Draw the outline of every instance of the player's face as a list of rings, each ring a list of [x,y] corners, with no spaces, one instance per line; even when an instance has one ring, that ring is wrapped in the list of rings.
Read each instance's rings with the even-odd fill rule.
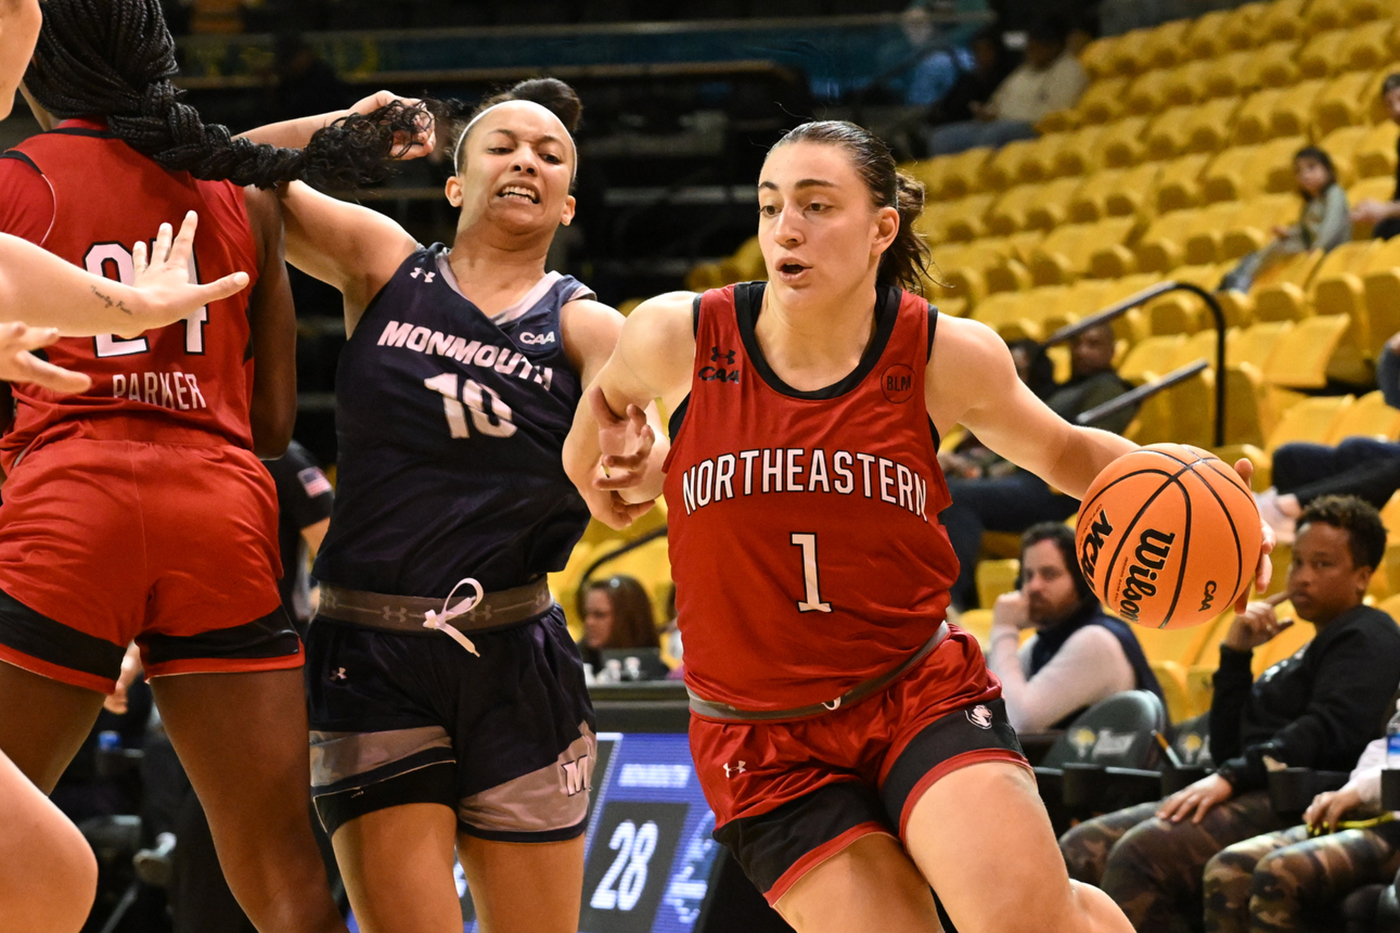
[[[31,57],[41,28],[42,17],[38,0],[0,0],[0,120],[9,117],[15,95]]]
[[[769,153],[761,173],[759,185],[759,238],[771,286],[788,299],[803,292],[838,293],[855,289],[867,280],[873,282],[881,256],[898,231],[898,213],[892,208],[876,208],[847,151],[836,145],[803,141],[780,146]]]
[[[1287,582],[1289,597],[1298,615],[1306,621],[1324,624],[1360,604],[1371,576],[1370,567],[1356,566],[1350,547],[1350,535],[1346,530],[1323,522],[1315,522],[1303,526],[1295,541]]]
[[[613,627],[613,610],[611,600],[603,589],[592,589],[586,596],[584,606],[584,624],[585,630],[584,641],[590,648],[600,648],[607,644]]]
[[[513,233],[550,232],[573,219],[574,199],[569,193],[576,157],[573,142],[559,119],[539,104],[516,101],[497,106],[483,115],[463,142],[458,159],[458,174],[447,181],[447,199],[462,210],[458,230],[468,228],[483,220]]]
[[[1022,556],[1021,591],[1027,600],[1030,619],[1037,626],[1061,621],[1073,611],[1078,602],[1077,590],[1059,547],[1053,541],[1045,540],[1026,548]]]

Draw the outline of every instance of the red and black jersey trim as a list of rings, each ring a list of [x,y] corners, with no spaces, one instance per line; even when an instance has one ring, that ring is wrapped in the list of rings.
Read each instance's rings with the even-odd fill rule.
[[[674,441],[683,423],[690,397],[688,393],[685,398],[680,402],[669,419],[667,425],[670,438]],[[693,335],[698,337],[701,309],[703,294],[696,294],[692,303],[692,323]]]
[[[874,336],[856,367],[840,381],[817,390],[800,390],[787,385],[772,369],[762,352],[754,328],[762,307],[765,282],[740,283],[734,287],[734,299],[738,329],[747,354],[759,376],[773,389],[781,394],[800,399],[834,399],[854,389],[873,369],[885,351],[897,320],[902,297],[901,289],[892,287],[877,288],[875,307],[876,327]]]
[[[42,177],[43,173],[36,163],[26,154],[17,150],[8,150],[0,153],[0,159],[12,159],[24,163]]]
[[[58,622],[21,603],[7,593],[0,591],[0,644],[13,650],[48,664],[81,672],[95,677],[114,681],[118,678],[126,648]]]
[[[199,659],[266,659],[297,655],[300,649],[300,641],[284,608],[280,606],[264,617],[242,625],[185,636],[179,636],[160,633],[146,633],[140,636],[146,662],[151,667],[166,663]]]

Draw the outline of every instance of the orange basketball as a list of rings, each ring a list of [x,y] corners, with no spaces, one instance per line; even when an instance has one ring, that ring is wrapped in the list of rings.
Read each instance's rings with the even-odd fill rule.
[[[1220,615],[1250,586],[1262,542],[1260,519],[1252,494],[1233,468],[1203,449],[1178,444],[1154,444],[1117,458],[1102,471],[1085,494],[1079,513],[1076,539],[1081,568],[1091,588],[1111,611],[1131,622],[1159,629],[1191,627]]]

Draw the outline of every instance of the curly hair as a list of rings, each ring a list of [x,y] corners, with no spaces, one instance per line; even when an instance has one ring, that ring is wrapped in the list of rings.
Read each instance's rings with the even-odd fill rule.
[[[1368,566],[1373,570],[1378,568],[1385,554],[1387,533],[1378,511],[1369,503],[1355,496],[1331,496],[1317,498],[1304,508],[1296,523],[1299,534],[1305,526],[1316,523],[1325,523],[1347,532],[1354,567]]]
[[[204,123],[196,110],[182,101],[184,94],[171,81],[178,71],[174,42],[164,20],[160,0],[46,0],[42,30],[24,83],[39,105],[58,118],[105,117],[112,134],[170,171],[187,171],[197,178],[267,188],[298,178],[320,188],[347,189],[379,181],[387,175],[387,161],[399,154],[428,114],[426,110],[396,103],[370,114],[348,116],[317,132],[304,149],[280,148],[233,136],[226,126]]]
[[[805,141],[838,146],[847,152],[870,194],[876,208],[895,207],[899,216],[899,229],[895,239],[881,257],[877,273],[877,284],[896,285],[906,290],[922,294],[924,278],[928,275],[930,250],[924,236],[913,227],[924,207],[925,191],[923,183],[897,170],[894,158],[884,141],[863,127],[847,121],[828,120],[805,123],[791,130],[775,143],[770,152],[786,145]]]

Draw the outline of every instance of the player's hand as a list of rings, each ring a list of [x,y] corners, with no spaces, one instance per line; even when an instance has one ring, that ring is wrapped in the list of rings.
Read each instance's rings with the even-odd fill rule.
[[[128,690],[143,670],[139,649],[133,642],[128,648],[121,663],[120,673],[113,693],[104,698],[103,708],[117,715],[125,714],[128,710]]]
[[[394,138],[393,158],[406,161],[430,155],[436,147],[435,122],[431,115],[425,112],[419,120],[412,136],[398,132]],[[408,108],[422,106],[422,99],[403,97],[387,90],[381,90],[356,102],[350,109],[351,113],[366,115],[397,101]]]
[[[1029,627],[1031,623],[1029,612],[1029,599],[1018,590],[1002,594],[996,600],[993,607],[992,624],[996,626],[1001,625],[1011,626],[1019,630]]]
[[[645,411],[635,404],[629,404],[625,415],[620,417],[613,413],[600,387],[594,385],[587,392],[590,408],[599,425],[600,469],[593,482],[596,488],[606,490],[624,490],[641,484],[646,477],[648,464],[655,442],[655,434],[647,419]]]
[[[1233,786],[1224,778],[1215,773],[1195,782],[1164,800],[1155,814],[1158,818],[1176,823],[1189,817],[1193,823],[1200,823],[1211,808],[1230,799],[1234,792]]]
[[[137,291],[137,308],[128,309],[119,301],[106,297],[109,303],[129,311],[132,319],[130,328],[116,330],[118,337],[133,338],[148,330],[165,326],[188,317],[203,306],[236,294],[248,286],[250,279],[246,272],[237,272],[205,285],[191,283],[193,245],[198,219],[194,210],[186,214],[179,231],[172,235],[171,224],[162,224],[153,245],[148,250],[146,242],[137,242],[133,248],[134,279],[132,285]]]
[[[1255,591],[1262,593],[1267,590],[1272,578],[1272,565],[1269,556],[1274,549],[1276,541],[1273,529],[1261,517],[1260,522],[1262,534],[1261,548],[1256,565],[1254,587]],[[1254,470],[1253,463],[1246,458],[1242,458],[1234,464],[1234,468],[1247,488],[1251,488],[1251,482]],[[1237,613],[1244,611],[1248,603],[1249,589],[1245,588],[1234,605]]]
[[[1249,603],[1244,611],[1237,614],[1223,642],[1228,647],[1237,651],[1250,651],[1266,643],[1281,632],[1295,624],[1292,619],[1278,620],[1273,607],[1287,598],[1287,592],[1281,592],[1260,601]]]
[[[1358,790],[1349,783],[1339,790],[1324,792],[1316,796],[1303,815],[1304,822],[1311,828],[1331,832],[1347,812],[1363,807],[1364,803]]]
[[[31,328],[21,322],[0,323],[0,380],[37,385],[61,394],[71,394],[86,391],[91,385],[91,379],[86,375],[57,367],[29,352],[55,343],[61,336],[56,328]]]

